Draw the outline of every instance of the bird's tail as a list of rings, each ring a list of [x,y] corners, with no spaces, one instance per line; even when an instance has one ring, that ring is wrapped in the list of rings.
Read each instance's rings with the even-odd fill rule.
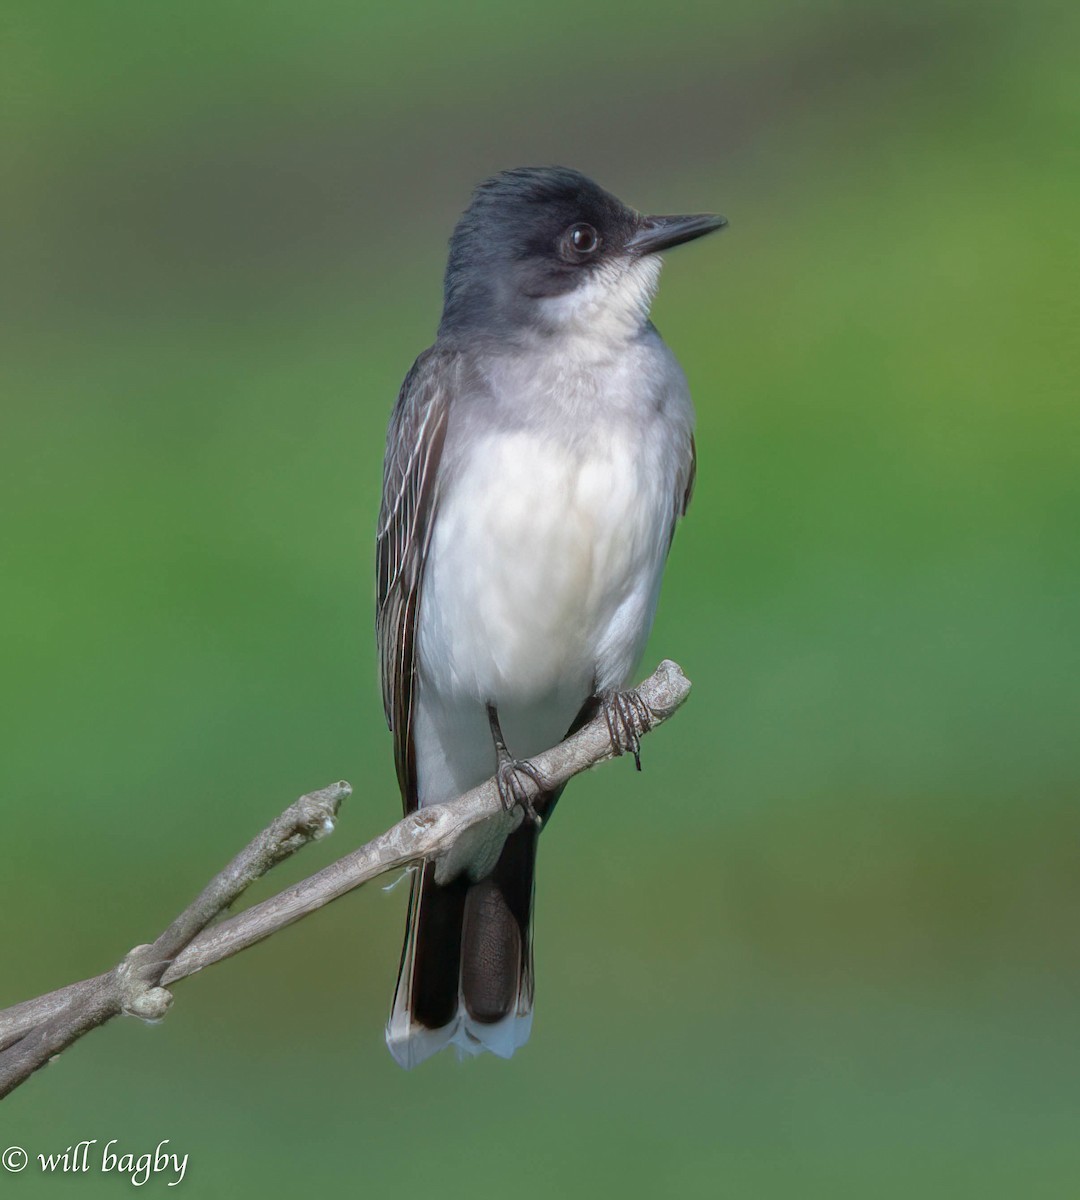
[[[407,1070],[448,1045],[458,1046],[459,1053],[474,1055],[486,1050],[506,1058],[527,1041],[531,1027],[533,1002],[532,903],[538,829],[527,821],[508,837],[493,873],[476,883],[463,875],[447,884],[436,884],[434,864],[426,864],[412,879],[408,923],[392,1011],[385,1035],[394,1059]]]

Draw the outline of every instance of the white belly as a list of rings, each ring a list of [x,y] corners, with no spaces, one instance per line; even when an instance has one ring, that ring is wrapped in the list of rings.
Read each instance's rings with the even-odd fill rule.
[[[581,450],[522,431],[491,434],[479,442],[442,496],[425,570],[418,629],[420,674],[415,732],[421,802],[438,804],[491,775],[495,762],[485,705],[495,704],[512,755],[524,758],[558,742],[593,691],[624,685],[639,659],[653,619],[672,520],[674,485],[669,472],[628,425],[625,435],[611,431]]]
[[[583,700],[594,688],[620,685],[634,666],[651,623],[672,517],[672,486],[629,427],[581,450],[522,431],[489,435],[478,447],[441,501],[425,575],[420,618],[420,652],[426,678],[443,694],[507,705],[527,704],[569,689]]]

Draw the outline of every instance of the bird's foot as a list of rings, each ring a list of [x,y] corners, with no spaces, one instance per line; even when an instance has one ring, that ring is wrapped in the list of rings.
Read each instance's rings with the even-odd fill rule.
[[[491,732],[496,752],[496,772],[495,777],[500,797],[505,810],[509,813],[517,807],[522,808],[528,819],[539,829],[542,825],[542,819],[535,808],[526,781],[530,780],[543,792],[551,791],[551,784],[530,761],[514,759],[509,752],[502,732],[497,710],[494,704],[488,703],[487,710]]]
[[[605,692],[600,697],[601,710],[607,723],[612,749],[617,757],[629,752],[633,755],[637,771],[641,771],[640,750],[640,737],[652,727],[653,721],[652,714],[636,689]]]
[[[511,813],[515,807],[521,807],[527,818],[539,829],[542,824],[542,819],[535,808],[526,781],[530,780],[542,791],[550,791],[550,786],[540,771],[527,760],[516,760],[505,753],[500,754],[495,776],[500,798],[506,811]]]

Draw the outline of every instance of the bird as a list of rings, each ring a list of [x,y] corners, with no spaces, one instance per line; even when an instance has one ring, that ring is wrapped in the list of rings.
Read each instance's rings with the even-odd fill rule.
[[[442,314],[434,343],[416,358],[403,383],[389,421],[376,543],[376,621],[383,697],[405,814],[451,800],[494,776],[504,811],[459,838],[450,857],[413,870],[405,940],[386,1038],[392,1057],[407,1070],[449,1045],[465,1056],[487,1051],[508,1059],[530,1036],[534,993],[532,911],[538,838],[560,797],[527,760],[602,713],[617,753],[634,753],[649,716],[628,683],[650,633],[674,528],[690,502],[696,470],[693,409],[684,372],[649,317],[664,251],[720,229],[728,222],[718,215],[643,216],[574,168],[551,166],[508,169],[479,184],[450,238]]]

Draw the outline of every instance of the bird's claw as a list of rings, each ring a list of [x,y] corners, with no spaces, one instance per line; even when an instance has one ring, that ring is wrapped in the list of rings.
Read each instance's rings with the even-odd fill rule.
[[[640,752],[640,737],[652,727],[652,713],[635,688],[622,691],[612,691],[601,696],[601,708],[607,724],[612,749],[617,757],[627,752],[633,755],[637,771],[641,771]]]
[[[519,807],[523,810],[527,818],[539,829],[542,824],[542,819],[535,808],[525,780],[530,780],[543,792],[551,789],[539,770],[526,760],[516,760],[507,756],[499,762],[495,776],[500,798],[504,808],[508,813]]]

